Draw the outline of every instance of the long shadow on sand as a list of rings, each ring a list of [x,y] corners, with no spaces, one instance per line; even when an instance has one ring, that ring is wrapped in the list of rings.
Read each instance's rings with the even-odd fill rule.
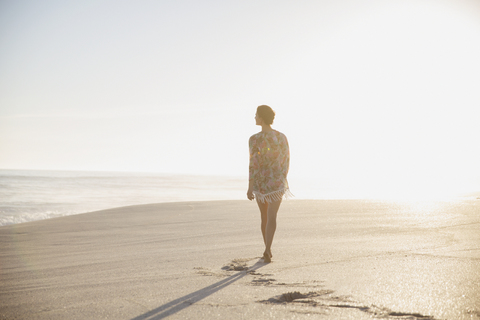
[[[246,270],[241,271],[225,279],[204,288],[167,303],[155,309],[134,318],[131,320],[155,320],[162,319],[178,312],[211,295],[247,275],[249,272],[257,270],[266,265],[266,264],[260,260]]]

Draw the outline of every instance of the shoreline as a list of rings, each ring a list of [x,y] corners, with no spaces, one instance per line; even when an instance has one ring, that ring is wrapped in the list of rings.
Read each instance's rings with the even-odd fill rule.
[[[245,177],[233,176],[200,176],[196,175],[119,173],[107,172],[35,171],[10,171],[0,170],[4,188],[0,189],[0,226],[9,225],[90,212],[132,205],[158,203],[192,201],[246,200],[245,194],[247,181]],[[374,201],[392,201],[413,200],[398,198],[404,193],[396,194],[392,197],[370,194],[361,190],[352,191],[338,185],[328,183],[328,187],[323,183],[321,187],[315,181],[300,177],[291,177],[292,191],[298,200],[316,199],[321,200],[368,199]],[[433,197],[416,198],[421,201],[428,200],[449,200],[455,195],[439,198],[441,194],[437,194]],[[480,197],[480,192],[470,192],[464,196],[471,197]],[[422,196],[415,193],[416,197]]]
[[[209,319],[214,318],[277,318],[368,319],[375,313],[394,320],[397,313],[406,316],[422,315],[431,319],[473,319],[480,317],[480,295],[479,208],[478,201],[467,200],[462,203],[428,208],[359,200],[295,200],[284,201],[278,215],[278,224],[273,247],[274,261],[267,265],[260,259],[263,249],[256,203],[243,200],[194,201],[136,205],[0,227],[0,319],[24,318],[33,319],[161,319],[165,317]]]
[[[285,202],[294,201],[358,201],[386,203],[397,203],[401,204],[410,203],[435,203],[467,201],[474,200],[480,200],[480,192],[472,192],[465,194],[442,198],[411,199],[409,198],[377,198],[371,197],[345,198],[341,197],[335,198],[298,198],[296,197],[282,200]],[[56,219],[70,216],[86,214],[103,211],[120,209],[126,207],[171,204],[177,204],[193,202],[201,202],[242,201],[249,201],[242,199],[232,199],[202,200],[194,199],[192,200],[171,200],[159,202],[141,203],[116,206],[106,208],[92,209],[85,211],[70,213],[60,213],[56,214],[52,213],[48,213],[46,217],[42,216],[34,218],[28,218],[32,220],[26,220],[18,218],[21,222],[9,222],[4,224],[0,224],[0,228],[7,226],[22,224],[46,220]]]

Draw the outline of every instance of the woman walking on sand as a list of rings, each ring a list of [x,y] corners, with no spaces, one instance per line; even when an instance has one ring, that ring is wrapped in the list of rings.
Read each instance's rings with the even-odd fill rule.
[[[261,229],[265,245],[265,250],[263,256],[265,262],[271,262],[272,255],[271,248],[276,228],[276,221],[277,215],[283,196],[291,196],[287,181],[287,176],[289,168],[289,148],[286,136],[280,132],[271,128],[275,115],[274,111],[267,105],[262,105],[258,107],[255,117],[256,124],[262,127],[262,131],[250,137],[249,142],[250,157],[249,172],[249,185],[246,197],[250,200],[256,199],[261,215]]]

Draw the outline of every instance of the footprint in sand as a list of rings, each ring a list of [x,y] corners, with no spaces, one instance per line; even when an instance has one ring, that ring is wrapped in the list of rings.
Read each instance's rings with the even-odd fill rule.
[[[297,292],[299,291],[289,292],[275,296],[267,300],[256,301],[265,304],[287,304],[294,303],[301,304],[312,307],[317,307],[323,310],[328,309],[349,309],[361,311],[366,313],[373,317],[385,319],[400,319],[435,320],[434,317],[417,313],[399,312],[395,312],[385,308],[378,307],[374,305],[370,306],[366,306],[351,300],[346,297],[340,297],[331,295],[335,291],[329,290],[322,290],[313,292],[303,293]],[[294,311],[299,312],[299,309]]]
[[[207,276],[217,276],[222,277],[231,276],[231,273],[227,272],[229,271],[248,271],[251,267],[250,268],[246,263],[257,258],[244,258],[242,259],[236,259],[232,260],[229,264],[227,264],[220,269],[225,271],[220,273],[218,272],[212,271],[202,267],[194,267],[194,270],[198,270],[195,273]],[[256,275],[255,270],[250,270],[252,271],[247,272],[252,275]]]
[[[295,302],[299,302],[311,304],[316,302],[310,299],[312,298],[327,295],[328,295],[334,292],[330,290],[322,290],[320,291],[304,293],[301,293],[297,291],[292,292],[288,292],[271,298],[267,300],[262,300],[257,302],[263,303],[272,304],[281,304]]]
[[[262,285],[267,286],[272,284],[277,280],[269,278],[265,279],[261,278],[259,279],[255,279],[250,282],[254,285]]]
[[[249,270],[249,266],[248,268],[247,263],[248,262],[255,259],[256,258],[245,258],[243,259],[236,259],[232,260],[229,264],[221,268],[222,270],[231,271],[245,271]]]
[[[220,272],[214,272],[202,267],[194,267],[194,270],[196,270],[196,273],[205,276],[223,277],[225,277],[230,275],[224,272],[218,273]]]

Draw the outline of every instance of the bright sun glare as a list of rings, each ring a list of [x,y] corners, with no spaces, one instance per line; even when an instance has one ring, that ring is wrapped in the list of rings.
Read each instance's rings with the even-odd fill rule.
[[[311,158],[311,141],[297,148],[309,151],[300,156],[313,159],[303,167],[306,171],[321,164],[331,170],[317,178],[319,185],[331,183],[333,188],[355,197],[369,197],[404,200],[427,199],[443,199],[473,190],[478,184],[476,175],[479,156],[477,145],[480,134],[477,123],[480,116],[478,109],[478,75],[471,70],[480,70],[480,60],[474,56],[480,51],[478,39],[480,35],[478,26],[455,7],[441,5],[431,2],[407,2],[401,5],[384,6],[352,18],[336,30],[326,43],[320,45],[328,49],[326,58],[327,62],[321,70],[331,76],[322,93],[327,98],[323,103],[328,110],[318,110],[316,119],[310,120],[313,127],[323,127],[319,134],[320,146],[315,157]],[[331,120],[318,124],[322,117]],[[335,143],[321,142],[328,139]],[[316,173],[309,173],[311,178]]]

